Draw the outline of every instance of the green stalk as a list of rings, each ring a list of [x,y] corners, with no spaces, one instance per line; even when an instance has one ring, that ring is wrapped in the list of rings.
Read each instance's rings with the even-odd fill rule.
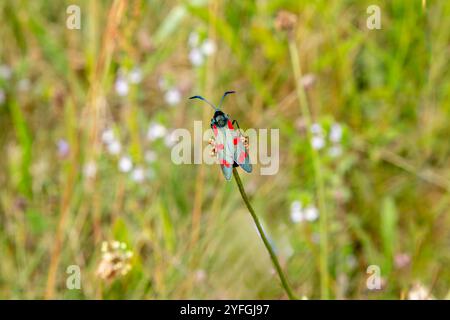
[[[312,118],[305,91],[303,85],[301,84],[302,74],[298,51],[296,44],[293,38],[289,36],[289,50],[295,81],[297,97],[305,119],[307,128],[307,138],[308,138],[311,151],[316,187],[317,187],[317,195],[320,214],[320,268],[321,290],[321,299],[329,299],[329,285],[328,260],[328,243],[327,212],[325,198],[325,188],[322,174],[320,157],[317,151],[311,146],[312,137],[311,130]]]
[[[292,301],[297,299],[289,285],[285,276],[282,270],[276,255],[267,238],[257,216],[254,211],[251,205],[247,196],[239,175],[236,169],[237,168],[233,168],[233,174],[237,184],[242,197],[253,219],[261,237],[268,252],[277,272],[282,284],[282,285],[288,296]]]

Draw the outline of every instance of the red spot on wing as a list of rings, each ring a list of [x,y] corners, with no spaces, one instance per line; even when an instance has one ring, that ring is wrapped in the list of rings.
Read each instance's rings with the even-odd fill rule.
[[[215,137],[217,137],[218,133],[218,130],[216,125],[214,123],[213,128],[213,129]]]
[[[226,159],[221,159],[220,162],[221,164],[227,167],[229,167],[232,165],[225,160]]]
[[[241,164],[244,163],[246,156],[247,156],[245,151],[242,151],[239,156],[238,162]]]
[[[228,122],[228,128],[232,130],[233,129],[234,129],[231,121],[229,119]]]
[[[233,140],[234,145],[237,145],[238,143],[238,139],[236,136]]]

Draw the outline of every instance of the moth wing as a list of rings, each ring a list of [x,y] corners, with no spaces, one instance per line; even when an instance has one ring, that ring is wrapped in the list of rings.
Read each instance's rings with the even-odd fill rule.
[[[229,181],[231,178],[233,167],[231,166],[227,166],[221,165],[221,167],[223,174],[227,181]]]
[[[244,170],[249,173],[253,172],[252,171],[252,164],[250,163],[249,154],[248,150],[245,148],[244,144],[241,139],[242,135],[238,130],[234,131],[236,132],[234,140],[235,146],[234,161]]]
[[[225,128],[214,128],[213,126],[214,133],[216,137],[216,142],[215,146],[216,146],[217,155],[221,168],[226,180],[230,180],[232,172],[234,159],[233,137],[230,131]]]

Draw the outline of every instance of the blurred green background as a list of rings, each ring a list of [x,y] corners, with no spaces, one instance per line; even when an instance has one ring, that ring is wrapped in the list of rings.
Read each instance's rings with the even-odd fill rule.
[[[287,299],[234,181],[226,182],[217,165],[174,165],[170,157],[173,128],[193,128],[193,120],[202,120],[206,130],[213,110],[186,98],[198,93],[216,102],[225,90],[238,91],[225,101],[225,110],[245,128],[280,128],[280,169],[276,175],[259,175],[259,163],[251,175],[240,173],[246,189],[296,294],[302,298],[372,299],[445,298],[450,296],[450,214],[450,77],[449,73],[450,1],[267,0],[241,1],[123,1],[5,1],[0,2],[0,227],[0,298],[124,299]],[[80,6],[81,30],[66,28],[67,6],[74,4]],[[369,30],[366,25],[369,4],[381,7],[381,29]],[[69,290],[66,285],[69,265],[80,266],[81,289]],[[381,271],[380,290],[369,290],[367,267],[376,264]],[[132,256],[116,252],[126,245]],[[102,248],[104,240],[114,249]]]

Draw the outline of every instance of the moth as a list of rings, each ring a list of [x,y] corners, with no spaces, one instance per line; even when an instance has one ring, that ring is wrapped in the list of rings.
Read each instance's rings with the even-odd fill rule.
[[[218,106],[217,107],[201,96],[193,96],[188,99],[199,99],[210,105],[215,111],[210,124],[214,134],[214,139],[211,139],[209,143],[213,145],[213,154],[217,155],[224,177],[229,181],[231,178],[233,167],[240,167],[246,172],[251,173],[252,169],[249,156],[248,145],[248,139],[242,135],[238,122],[235,120],[232,121],[230,116],[222,111],[220,110],[225,97],[229,94],[235,93],[235,91],[226,91],[223,95]],[[236,125],[239,130],[235,129],[234,125]]]

